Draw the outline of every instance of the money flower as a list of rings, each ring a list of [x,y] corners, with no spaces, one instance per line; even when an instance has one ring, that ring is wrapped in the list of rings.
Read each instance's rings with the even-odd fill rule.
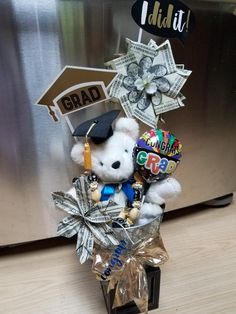
[[[123,86],[127,89],[128,93],[128,100],[133,104],[137,103],[137,107],[141,110],[145,110],[152,103],[154,110],[161,103],[162,99],[162,93],[167,93],[170,88],[170,82],[164,76],[167,72],[166,66],[161,65],[152,65],[152,59],[149,57],[145,57],[138,63],[132,63],[128,66],[127,71],[128,76],[123,77]],[[135,71],[135,67],[139,68]]]
[[[186,98],[180,92],[188,77],[192,71],[185,70],[183,65],[176,65],[173,56],[169,41],[164,42],[162,45],[158,46],[151,41],[146,45],[128,40],[128,54],[106,63],[118,72],[117,76],[113,81],[109,89],[110,96],[118,98],[127,116],[131,117],[133,116],[152,127],[156,127],[159,115],[162,113],[184,106],[182,101]]]
[[[76,191],[76,199],[69,194],[62,192],[53,192],[52,196],[56,206],[71,215],[61,221],[58,226],[57,234],[69,238],[77,234],[77,242],[76,251],[78,256],[80,256],[80,264],[84,263],[92,254],[95,240],[104,247],[108,247],[113,245],[117,245],[119,242],[115,237],[111,227],[107,223],[112,220],[111,215],[107,214],[109,211],[115,215],[120,212],[121,208],[116,204],[112,202],[101,202],[95,205],[93,203],[90,199],[88,194],[89,186],[84,176],[80,176],[74,184]]]

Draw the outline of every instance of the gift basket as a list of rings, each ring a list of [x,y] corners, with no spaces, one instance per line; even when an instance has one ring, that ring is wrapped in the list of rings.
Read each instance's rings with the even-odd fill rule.
[[[168,255],[164,247],[160,233],[160,228],[166,201],[182,192],[180,184],[172,175],[180,162],[182,154],[182,144],[171,132],[158,127],[158,123],[163,123],[162,114],[182,107],[185,98],[180,91],[192,72],[175,63],[170,43],[168,40],[158,45],[152,40],[145,44],[127,39],[127,53],[106,63],[107,70],[73,67],[66,67],[38,102],[42,105],[46,105],[53,120],[58,120],[55,110],[65,117],[75,141],[71,151],[72,160],[84,169],[73,178],[71,190],[64,192],[53,192],[52,196],[56,207],[66,212],[67,216],[58,224],[58,235],[70,238],[77,235],[76,251],[80,264],[90,260],[92,271],[101,283],[109,313],[135,313],[134,304],[139,311],[147,313],[149,309],[157,307],[160,278],[159,266],[167,261]],[[79,110],[87,110],[88,106],[107,101],[112,98],[110,108],[100,115],[94,115],[74,128],[68,116]],[[139,127],[141,122],[149,127],[143,134]],[[114,101],[120,105],[123,111],[112,108]],[[112,308],[124,309],[122,311],[112,312]],[[130,309],[126,306],[132,302]]]
[[[73,160],[85,168],[85,173],[73,179],[73,188],[67,192],[54,192],[52,196],[56,206],[70,215],[62,220],[58,227],[58,235],[71,237],[77,234],[77,239],[76,251],[80,259],[80,263],[84,263],[87,259],[92,259],[92,270],[100,281],[108,281],[107,291],[115,289],[113,307],[119,307],[133,300],[142,312],[147,312],[148,306],[148,283],[145,266],[158,267],[166,261],[168,257],[161,238],[159,230],[164,210],[165,199],[177,195],[180,191],[180,186],[176,179],[169,177],[176,168],[181,156],[182,145],[170,132],[157,129],[151,129],[138,138],[138,124],[134,119],[121,117],[117,120],[113,131],[110,123],[119,114],[119,110],[113,110],[100,116],[84,122],[75,129],[74,136],[79,137],[85,137],[85,142],[78,141],[74,146],[71,153]]]

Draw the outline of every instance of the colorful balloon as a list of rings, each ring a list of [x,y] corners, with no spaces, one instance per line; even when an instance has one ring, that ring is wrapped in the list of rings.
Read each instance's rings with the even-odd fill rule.
[[[138,140],[134,149],[134,159],[137,172],[149,183],[164,179],[173,173],[180,161],[182,149],[182,145],[178,139],[170,132],[159,129],[152,129],[144,133]]]

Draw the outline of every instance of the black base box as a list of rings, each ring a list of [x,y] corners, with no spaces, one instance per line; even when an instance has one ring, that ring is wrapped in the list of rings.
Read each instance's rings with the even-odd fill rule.
[[[149,297],[148,306],[148,310],[158,309],[159,303],[160,285],[161,273],[160,268],[148,267],[146,268],[145,268],[147,276],[148,284]],[[104,281],[105,282],[101,282],[101,286],[103,293],[107,309],[108,314],[135,314],[140,313],[140,312],[135,303],[136,302],[131,302],[123,306],[113,309],[112,308],[113,303],[115,295],[115,289],[111,290],[108,294],[107,289],[108,283]]]

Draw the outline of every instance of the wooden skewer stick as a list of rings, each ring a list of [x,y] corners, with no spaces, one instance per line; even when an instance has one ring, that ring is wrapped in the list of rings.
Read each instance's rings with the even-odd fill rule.
[[[147,15],[148,3],[149,2],[145,1],[144,0],[142,8],[141,21],[141,25],[144,25],[145,24]],[[143,30],[141,27],[139,30],[138,38],[138,42],[140,43],[142,39]]]

